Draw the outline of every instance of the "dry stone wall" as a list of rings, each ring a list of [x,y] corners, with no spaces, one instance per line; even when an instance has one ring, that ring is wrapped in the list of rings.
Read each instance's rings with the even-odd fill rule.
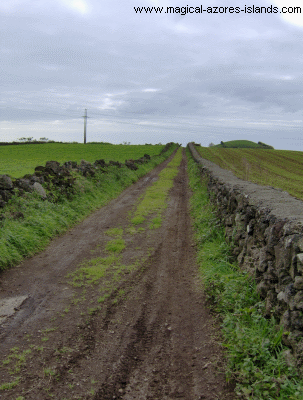
[[[120,168],[124,165],[131,170],[137,170],[140,164],[148,163],[151,159],[150,154],[144,154],[144,156],[135,160],[131,159],[125,160],[125,164],[115,161],[111,161],[107,164],[104,159],[97,160],[92,164],[82,159],[79,165],[74,161],[68,161],[61,165],[56,161],[47,161],[45,166],[36,166],[34,174],[28,174],[19,179],[13,179],[7,175],[0,175],[0,209],[4,208],[13,195],[17,194],[21,196],[26,192],[36,192],[40,195],[42,199],[46,200],[55,201],[51,191],[53,186],[60,190],[62,196],[69,198],[74,192],[74,185],[76,180],[71,173],[73,170],[81,173],[84,177],[89,178],[95,176],[96,171],[107,173],[108,167],[115,166]],[[169,142],[164,147],[160,153],[160,155],[168,151],[175,143]],[[4,145],[8,143],[0,143]],[[48,195],[45,189],[47,189]]]
[[[227,241],[233,244],[233,252],[241,268],[247,271],[254,276],[257,284],[257,290],[263,300],[265,299],[267,317],[274,316],[284,328],[285,332],[283,336],[284,343],[293,348],[299,365],[303,366],[303,223],[303,202],[291,196],[285,191],[266,186],[261,186],[237,178],[232,173],[201,157],[198,152],[194,143],[190,143],[188,147],[193,157],[200,166],[201,173],[208,179],[208,189],[212,203],[216,205],[217,215],[224,226]]]
[[[103,158],[95,161],[93,164],[84,160],[79,163],[72,161],[68,161],[61,165],[56,161],[47,161],[45,166],[36,166],[34,174],[28,174],[23,177],[24,178],[14,179],[7,175],[0,175],[0,208],[4,208],[7,203],[16,192],[21,195],[25,192],[31,192],[35,191],[44,199],[52,200],[51,187],[55,186],[60,189],[62,193],[67,197],[72,193],[75,181],[76,180],[71,173],[72,170],[77,171],[85,177],[93,177],[97,171],[107,172],[107,168],[114,165],[121,168],[123,164],[116,161],[110,161],[107,165]],[[144,154],[144,156],[136,160],[126,160],[124,165],[131,170],[137,170],[139,164],[147,163],[151,158],[149,154]],[[48,189],[49,193],[47,197],[44,187]],[[169,143],[169,147],[173,144]]]

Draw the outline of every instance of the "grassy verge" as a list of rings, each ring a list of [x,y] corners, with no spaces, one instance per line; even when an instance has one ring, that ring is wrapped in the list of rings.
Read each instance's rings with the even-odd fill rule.
[[[37,193],[28,193],[23,197],[13,197],[5,208],[0,211],[0,271],[21,262],[26,257],[31,256],[44,249],[53,237],[64,232],[72,226],[82,220],[92,212],[101,207],[117,196],[126,188],[150,171],[157,165],[165,160],[174,150],[177,146],[172,146],[167,152],[160,156],[155,156],[146,164],[140,165],[138,170],[133,171],[125,167],[119,168],[115,166],[109,167],[107,173],[97,172],[93,179],[86,179],[78,174],[77,179],[77,192],[70,201],[59,195],[54,197],[60,200],[55,203],[48,201],[42,201]],[[21,218],[15,219],[19,212],[23,213]]]
[[[230,257],[230,249],[224,238],[224,231],[214,216],[213,208],[209,201],[206,184],[201,178],[199,169],[188,152],[190,184],[193,194],[191,200],[191,211],[194,223],[195,234],[198,250],[198,261],[205,291],[212,309],[221,315],[222,321],[222,332],[226,349],[227,363],[227,379],[232,379],[236,381],[236,393],[240,398],[260,400],[281,399],[295,400],[303,398],[303,380],[298,371],[295,367],[289,351],[282,343],[282,330],[278,327],[274,318],[268,319],[263,318],[264,303],[257,295],[254,280],[232,263]]]

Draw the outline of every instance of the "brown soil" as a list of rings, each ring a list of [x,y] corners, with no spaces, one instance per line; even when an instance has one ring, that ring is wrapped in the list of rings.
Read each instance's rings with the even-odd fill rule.
[[[1,274],[0,299],[17,297],[18,308],[2,323],[0,352],[2,361],[11,355],[10,362],[1,368],[1,384],[20,378],[18,385],[11,389],[0,392],[0,399],[17,399],[19,395],[26,400],[63,399],[92,399],[96,400],[119,399],[129,400],[136,399],[184,399],[188,400],[209,399],[235,399],[233,388],[227,386],[222,368],[224,362],[221,348],[216,341],[217,325],[206,308],[195,259],[195,248],[193,244],[189,211],[189,193],[185,154],[170,194],[168,206],[164,213],[162,226],[157,229],[143,229],[133,232],[126,230],[130,225],[129,217],[138,199],[153,182],[169,160],[123,192],[121,196],[92,215],[65,235],[55,239],[46,250],[15,268]],[[108,272],[97,284],[75,287],[70,284],[71,278],[66,275],[76,270],[82,262],[101,256],[106,256],[105,245],[111,238],[106,233],[108,228],[119,227],[124,229],[125,250],[121,253],[123,268]],[[18,356],[27,350],[31,350],[23,363]],[[109,296],[105,299],[99,300],[105,294]]]

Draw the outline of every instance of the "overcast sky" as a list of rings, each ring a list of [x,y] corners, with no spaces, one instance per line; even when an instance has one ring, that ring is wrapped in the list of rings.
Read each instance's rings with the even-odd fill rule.
[[[192,140],[205,146],[211,143],[239,139],[265,142],[279,149],[303,150],[303,1],[258,1],[226,0],[202,2],[203,13],[185,13],[186,9],[175,9],[175,13],[165,13],[167,7],[200,7],[200,2],[166,0],[1,0],[0,7],[1,94],[0,103],[0,141],[10,141],[22,137],[46,138],[65,141],[83,141],[83,109],[88,108],[87,141],[150,143],[175,141],[184,144]],[[278,7],[279,13],[262,13],[235,12],[237,6],[244,10],[246,7]],[[302,14],[280,14],[282,6],[302,5]],[[164,7],[162,12],[136,13],[134,7]],[[224,9],[212,9],[215,13],[207,13],[207,7],[234,7],[233,12],[218,13]]]

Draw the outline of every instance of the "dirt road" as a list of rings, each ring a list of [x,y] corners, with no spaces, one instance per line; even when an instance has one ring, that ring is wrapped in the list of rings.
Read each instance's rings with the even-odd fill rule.
[[[13,269],[1,274],[0,299],[17,298],[17,308],[9,318],[3,318],[0,334],[1,359],[5,361],[1,368],[1,384],[11,383],[6,390],[0,391],[1,399],[37,400],[52,399],[92,399],[96,400],[119,399],[129,400],[184,399],[188,400],[209,399],[235,399],[232,388],[226,385],[224,375],[220,369],[222,362],[222,352],[214,340],[217,328],[205,305],[203,294],[198,276],[189,212],[189,193],[185,154],[183,159],[164,213],[162,226],[157,229],[149,229],[146,223],[139,227],[130,226],[130,218],[135,206],[145,191],[157,178],[158,174],[167,164],[168,160],[131,187],[124,191],[121,196],[92,215],[65,235],[54,240],[48,249]],[[93,266],[101,260],[104,266],[109,259],[105,250],[109,240],[119,237],[126,247],[110,259],[112,263],[97,280]]]

